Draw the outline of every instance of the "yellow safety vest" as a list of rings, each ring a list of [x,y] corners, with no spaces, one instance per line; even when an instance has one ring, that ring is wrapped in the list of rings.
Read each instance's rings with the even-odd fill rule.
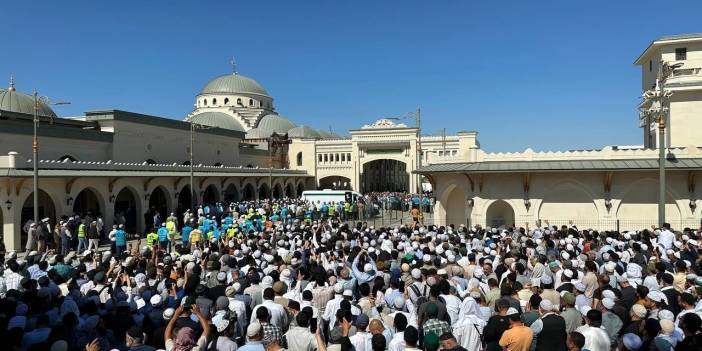
[[[80,238],[84,238],[85,236],[85,224],[80,224],[78,228],[78,237]]]

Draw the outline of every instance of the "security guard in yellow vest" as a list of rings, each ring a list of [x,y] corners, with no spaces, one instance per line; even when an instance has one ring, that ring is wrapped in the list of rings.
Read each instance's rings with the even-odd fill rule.
[[[78,228],[78,245],[77,252],[82,254],[83,250],[89,249],[88,248],[88,242],[86,236],[86,228],[85,221],[82,221]]]
[[[153,231],[152,231],[146,235],[146,243],[147,247],[152,248],[154,244],[154,243],[158,242],[158,235]]]

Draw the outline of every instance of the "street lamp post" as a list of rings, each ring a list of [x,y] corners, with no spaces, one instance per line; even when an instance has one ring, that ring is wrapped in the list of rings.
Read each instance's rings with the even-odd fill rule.
[[[667,79],[671,77],[676,69],[682,66],[683,62],[670,65],[666,62],[661,62],[656,80],[656,84],[653,89],[645,91],[643,95],[644,104],[650,107],[641,110],[641,118],[647,121],[657,121],[659,157],[658,156],[659,168],[659,183],[658,206],[658,224],[661,228],[665,222],[665,193],[666,177],[665,173],[666,151],[665,129],[669,111],[668,103],[673,92],[665,87]],[[649,129],[649,133],[654,131],[655,125],[648,125]]]
[[[39,180],[38,157],[38,150],[39,146],[38,139],[38,126],[40,121],[38,111],[40,101],[50,105],[48,97],[39,97],[36,88],[33,93],[34,106],[33,111],[33,134],[32,153],[33,175],[33,219],[35,223],[39,223],[39,206],[38,202]],[[65,105],[70,104],[70,102],[56,102],[51,105]],[[12,85],[10,89],[15,89]]]
[[[190,141],[189,164],[189,178],[191,197],[191,203],[190,205],[191,211],[195,212],[196,200],[196,193],[194,187],[194,152],[195,130],[198,129],[209,129],[213,127],[200,124],[194,122],[192,116],[189,120],[190,124]]]

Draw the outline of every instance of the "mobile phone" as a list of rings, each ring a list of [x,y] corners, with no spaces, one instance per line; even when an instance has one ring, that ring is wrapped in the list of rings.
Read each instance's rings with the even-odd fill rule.
[[[310,321],[310,332],[314,334],[315,333],[316,333],[318,325],[318,321],[317,318],[312,318]]]

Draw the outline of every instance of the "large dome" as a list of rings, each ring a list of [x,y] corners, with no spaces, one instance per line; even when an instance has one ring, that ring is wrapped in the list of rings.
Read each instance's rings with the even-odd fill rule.
[[[248,94],[268,96],[268,93],[259,83],[252,79],[237,73],[219,76],[206,84],[199,94]]]
[[[20,113],[31,115],[34,115],[34,97],[17,91],[12,85],[9,89],[0,89],[0,111],[4,111]],[[44,117],[56,117],[56,115],[52,109],[48,105],[39,100],[37,114]]]
[[[279,134],[283,134],[288,132],[291,129],[295,127],[295,125],[287,119],[276,114],[268,114],[260,119],[256,128],[267,131],[271,132],[275,132]]]
[[[222,112],[204,112],[191,116],[189,120],[195,123],[213,127],[244,132],[245,130],[243,127],[234,117]]]

